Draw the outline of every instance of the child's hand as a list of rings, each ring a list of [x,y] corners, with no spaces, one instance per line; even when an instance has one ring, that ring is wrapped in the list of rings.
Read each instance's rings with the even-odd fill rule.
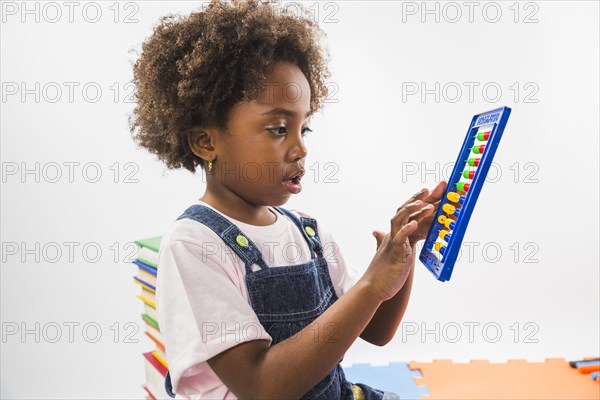
[[[413,249],[418,241],[426,239],[426,236],[429,230],[436,211],[447,185],[446,181],[441,181],[433,190],[431,193],[425,188],[420,192],[414,195],[407,203],[418,200],[422,201],[424,204],[422,209],[416,212],[411,215],[409,221],[414,220],[418,223],[418,227],[409,237],[409,241]],[[374,231],[373,235],[376,239],[378,249],[385,235],[385,233],[380,231]]]
[[[391,231],[387,235],[380,231],[374,231],[373,234],[377,241],[377,251],[361,280],[372,288],[382,302],[391,298],[402,288],[414,263],[414,251],[409,241],[409,236],[418,231],[418,222],[416,218],[410,220],[413,215],[420,216],[425,203],[418,198],[423,196],[423,191],[415,195],[399,208],[391,221]]]
[[[440,201],[446,189],[447,185],[446,181],[441,181],[433,190],[430,194],[426,188],[415,198],[424,202],[424,207],[419,211],[411,215],[410,220],[414,220],[418,222],[418,229],[409,236],[409,241],[413,249],[418,241],[426,239],[427,232],[428,233],[437,209],[440,203]]]
[[[374,231],[373,235],[377,242],[377,251],[369,267],[363,277],[379,291],[382,296],[382,301],[387,300],[395,295],[404,284],[414,263],[415,244],[420,240],[425,239],[442,196],[448,183],[441,181],[430,194],[426,188],[416,194],[399,208],[396,215],[391,220],[391,233],[386,234],[380,231]]]

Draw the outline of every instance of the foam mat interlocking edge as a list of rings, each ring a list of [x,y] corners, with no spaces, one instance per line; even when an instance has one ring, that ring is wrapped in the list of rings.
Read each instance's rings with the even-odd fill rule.
[[[420,372],[411,370],[407,362],[392,362],[385,365],[373,365],[366,363],[357,363],[347,367],[343,367],[347,380],[353,383],[363,383],[380,390],[389,391],[397,394],[403,399],[414,399],[419,400],[428,393],[426,388],[415,384],[414,378],[420,376]]]

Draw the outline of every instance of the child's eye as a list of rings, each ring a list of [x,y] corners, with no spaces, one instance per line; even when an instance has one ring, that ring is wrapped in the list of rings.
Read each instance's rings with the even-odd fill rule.
[[[272,128],[268,129],[269,131],[274,133],[277,136],[285,136],[283,135],[287,134],[287,127],[283,126],[282,127]],[[307,127],[302,130],[302,136],[304,136],[309,132],[314,132],[309,128]]]

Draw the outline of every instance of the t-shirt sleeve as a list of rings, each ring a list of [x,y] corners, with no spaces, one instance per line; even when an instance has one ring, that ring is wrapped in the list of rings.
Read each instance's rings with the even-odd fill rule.
[[[246,283],[233,262],[223,261],[222,252],[203,251],[203,246],[199,243],[182,240],[173,240],[160,247],[157,283],[157,308],[159,328],[166,348],[166,355],[174,391],[185,395],[185,388],[178,389],[181,378],[206,373],[208,365],[205,361],[224,351],[241,343],[253,340],[267,340],[271,345],[272,339],[262,327],[257,317],[240,288]]]

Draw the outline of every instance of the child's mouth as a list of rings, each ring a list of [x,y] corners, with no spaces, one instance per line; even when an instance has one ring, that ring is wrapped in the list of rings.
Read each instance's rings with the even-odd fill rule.
[[[302,190],[301,179],[305,171],[301,171],[300,173],[290,179],[286,180],[283,182],[287,189],[293,194],[297,194]]]

